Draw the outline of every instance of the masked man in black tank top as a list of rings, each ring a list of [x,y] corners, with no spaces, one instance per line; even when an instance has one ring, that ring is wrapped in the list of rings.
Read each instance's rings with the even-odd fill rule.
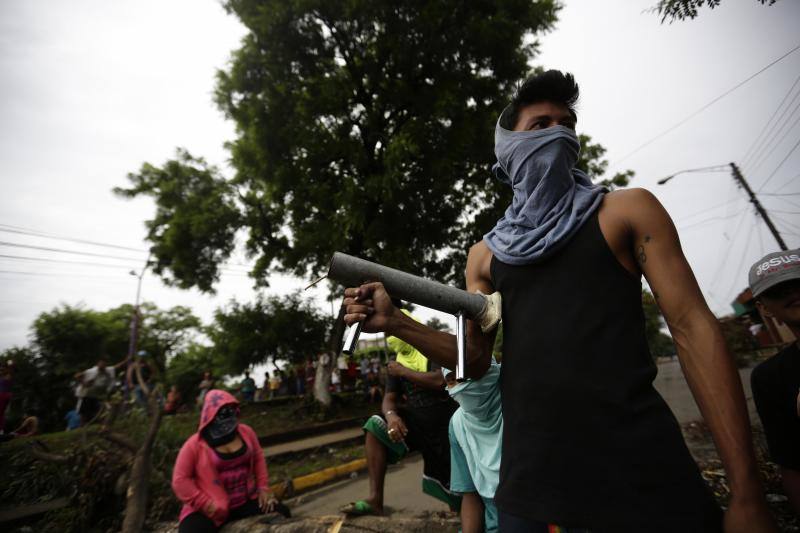
[[[634,189],[606,193],[575,168],[579,147],[575,131],[578,88],[571,75],[549,71],[526,80],[499,119],[495,133],[496,177],[513,188],[514,200],[496,226],[468,251],[466,289],[489,294],[499,290],[503,298],[504,355],[501,382],[504,429],[500,481],[496,496],[501,531],[547,531],[551,524],[589,531],[708,532],[776,532],[765,503],[757,471],[742,386],[716,320],[706,304],[681,249],[676,229],[658,200],[646,190]],[[686,378],[714,438],[728,476],[732,496],[723,518],[687,449],[676,420],[652,384],[657,371],[647,348],[641,302],[641,276],[645,275],[671,331]],[[395,309],[381,284],[373,283],[345,289],[346,323],[363,322],[363,332],[383,331],[406,341],[446,368],[456,367],[455,337],[414,322]],[[494,333],[484,334],[476,323],[468,323],[468,377],[482,377],[490,363]]]

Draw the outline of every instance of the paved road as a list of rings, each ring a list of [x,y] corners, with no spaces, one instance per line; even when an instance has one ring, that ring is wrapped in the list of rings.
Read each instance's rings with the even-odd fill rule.
[[[389,513],[412,514],[424,511],[448,510],[445,505],[421,492],[422,458],[418,456],[413,456],[400,465],[390,468],[386,482],[386,500]],[[318,515],[335,513],[340,506],[368,495],[368,482],[366,473],[362,473],[356,479],[342,481],[308,494],[301,497],[302,503],[293,507],[295,513],[300,516]],[[681,424],[702,418],[677,361],[658,364],[659,372],[654,385],[665,399]],[[757,420],[753,406],[749,383],[750,369],[741,369],[740,374],[744,386],[752,422]]]
[[[702,418],[681,370],[679,364],[676,360],[658,365],[658,375],[654,383],[655,387],[664,398],[681,424]],[[738,370],[744,387],[745,396],[747,400],[751,422],[758,423],[758,419],[752,399],[752,393],[750,387],[750,379],[751,367]]]
[[[447,511],[448,507],[444,503],[422,493],[421,488],[422,470],[423,464],[421,456],[416,454],[404,460],[402,464],[391,466],[387,475],[385,488],[386,514],[414,515],[424,511]],[[368,496],[368,479],[366,473],[362,473],[355,479],[342,481],[302,496],[300,498],[301,504],[292,506],[293,515],[302,516],[336,514],[339,508],[348,503]]]

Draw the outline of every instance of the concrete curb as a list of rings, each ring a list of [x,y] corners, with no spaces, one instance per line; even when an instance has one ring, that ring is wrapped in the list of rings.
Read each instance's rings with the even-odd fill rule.
[[[280,499],[291,497],[300,492],[304,492],[340,478],[344,477],[354,472],[358,472],[367,469],[367,464],[366,459],[362,458],[338,466],[330,467],[302,476],[283,482],[278,483],[272,486],[273,493]]]
[[[363,425],[370,416],[360,416],[344,419],[336,420],[299,428],[283,432],[259,436],[259,441],[262,446],[268,446],[290,442],[301,439],[320,435]]]

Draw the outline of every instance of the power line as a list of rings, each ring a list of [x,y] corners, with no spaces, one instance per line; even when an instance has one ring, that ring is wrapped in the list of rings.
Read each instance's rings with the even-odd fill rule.
[[[709,290],[714,291],[720,279],[720,275],[723,269],[727,264],[727,259],[733,247],[733,241],[726,249],[721,262],[718,266],[712,279],[713,279],[712,284]],[[746,217],[747,211],[745,208],[740,214],[740,218],[734,227],[733,235],[734,243],[739,234],[739,228]],[[722,234],[727,236],[726,231]]]
[[[737,283],[740,283],[738,276],[738,273],[741,272],[745,258],[747,255],[747,251],[749,247],[751,238],[752,236],[752,232],[755,226],[758,226],[758,223],[751,225],[750,226],[743,251],[740,258],[739,263],[734,271],[734,279],[733,283],[730,287],[726,292],[726,294],[730,295]]]
[[[146,250],[124,246],[70,237],[59,236],[36,230],[18,227],[5,224],[0,224],[0,232],[14,233],[51,239],[67,241],[96,246],[105,247],[137,252],[146,253]]]
[[[95,263],[84,261],[77,261],[61,260],[46,258],[41,258],[25,256],[20,256],[0,254],[0,259],[9,259],[29,261],[43,262],[63,264],[71,264],[84,266],[101,267],[114,268],[118,269],[135,268],[137,267],[127,267],[123,265],[118,265]]]
[[[776,219],[782,222],[784,226],[794,230],[796,231],[800,231],[800,226],[795,225],[793,222],[790,222],[783,218],[777,215]]]
[[[135,258],[118,256],[103,254],[70,250],[22,244],[20,243],[13,243],[4,241],[0,241],[0,245],[5,246],[17,247],[36,250],[53,252],[87,256],[98,257],[131,261],[140,261],[140,258]]]
[[[789,199],[781,196],[774,196],[772,197],[768,197],[767,200],[774,200],[783,202],[799,209],[800,209],[800,204],[796,203]]]
[[[800,174],[797,174],[793,176],[782,185],[778,187],[779,188],[772,192],[775,193],[779,193],[779,192],[784,190],[785,189],[790,185],[794,183],[797,178],[800,178]],[[797,193],[792,193],[795,194],[800,194],[800,192],[795,192]]]
[[[0,274],[26,275],[33,276],[69,277],[76,277],[98,279],[119,279],[106,276],[98,276],[86,274],[59,273],[49,272],[16,271],[9,270],[0,270]]]
[[[795,81],[781,101],[762,129],[756,137],[754,141],[745,153],[742,159],[742,166],[746,165],[751,153],[760,142],[764,140],[763,134],[764,134],[772,121],[776,116],[800,80],[800,76],[799,74]]]
[[[776,174],[782,166],[800,145],[800,138],[798,141],[784,158],[767,178],[758,191],[759,193],[763,189]]]
[[[759,156],[758,158],[753,160],[749,173],[752,173],[761,166],[780,145],[780,142],[786,137],[780,137],[783,132],[785,127],[788,123],[800,109],[800,101],[790,116],[775,133],[764,147],[764,148],[771,147],[768,151]],[[786,133],[791,132],[800,121],[800,115],[791,125]]]
[[[672,131],[676,129],[742,86],[773,66],[799,49],[800,45],[798,45],[747,78],[726,91],[673,125],[637,147],[633,150],[614,162],[612,168],[617,166],[623,161]]]
[[[787,196],[800,196],[800,192],[795,192],[797,193],[760,193],[760,196],[765,197],[772,197],[780,199]]]
[[[741,213],[735,213],[731,215],[711,217],[688,225],[677,228],[678,230],[683,231],[698,226],[708,223],[721,220],[728,220],[740,214]]]
[[[709,208],[705,208],[701,210],[674,220],[673,222],[685,221],[686,220],[694,217],[701,214],[707,214],[712,211],[739,201],[744,198],[738,197],[736,198],[730,199],[723,203],[714,206]]]

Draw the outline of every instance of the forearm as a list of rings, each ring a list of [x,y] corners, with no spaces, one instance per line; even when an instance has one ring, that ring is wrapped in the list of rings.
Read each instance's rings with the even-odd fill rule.
[[[387,413],[392,412],[396,414],[397,406],[395,394],[387,392],[383,396],[381,407],[381,411],[385,417]]]
[[[457,362],[457,355],[456,336],[449,333],[435,330],[408,317],[398,311],[389,322],[388,333],[397,337],[410,344],[431,360],[448,369],[455,369]],[[468,321],[467,369],[467,375],[476,378],[482,376],[488,366],[491,355],[490,351],[486,354],[485,342],[476,341],[476,331],[480,331],[479,327],[474,326],[474,322]]]
[[[407,369],[401,376],[419,386],[431,390],[440,390],[445,388],[446,384],[443,374],[439,371],[423,372],[418,372]]]
[[[483,503],[479,495],[475,492],[463,494],[460,514],[461,516],[461,529],[462,533],[482,533],[484,530],[484,508]]]
[[[748,498],[761,495],[761,488],[752,443],[751,432],[744,395],[738,372],[729,353],[716,319],[709,311],[697,311],[680,326],[673,328],[673,335],[678,351],[679,359],[688,383],[701,412],[712,434],[721,459],[726,470],[733,497]]]

